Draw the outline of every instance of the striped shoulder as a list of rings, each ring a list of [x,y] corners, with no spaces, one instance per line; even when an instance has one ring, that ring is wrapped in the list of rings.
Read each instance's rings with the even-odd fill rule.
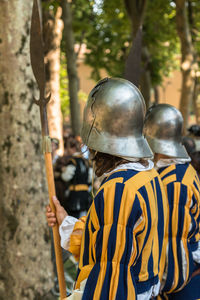
[[[187,185],[189,184],[188,180],[188,176],[192,176],[193,178],[193,174],[191,173],[191,169],[189,164],[187,163],[183,164],[174,164],[167,167],[162,168],[158,171],[160,175],[161,180],[162,180],[164,185],[167,185],[173,182],[180,182]]]
[[[188,168],[186,170],[182,180],[182,183],[186,185],[194,185],[196,189],[200,192],[200,183],[199,178],[196,171],[191,164],[188,164]]]
[[[198,186],[199,184],[199,180],[196,172],[193,167],[188,163],[184,163],[186,164],[174,164],[167,167],[162,168],[158,170],[160,177],[163,182],[164,185],[166,185],[172,182],[179,182],[185,185],[190,185],[194,184]]]
[[[177,181],[176,170],[176,165],[174,164],[167,167],[164,167],[159,169],[158,172],[163,183],[165,185],[169,184],[169,183]]]
[[[134,185],[135,190],[138,190],[148,182],[149,182],[154,178],[158,176],[158,174],[156,170],[154,169],[146,171],[138,171],[130,169],[128,170],[119,170],[114,172],[106,178],[104,180],[99,190],[98,189],[98,193],[104,188],[109,185],[115,184],[118,183],[123,183],[124,185],[133,187]]]
[[[195,173],[195,171],[192,166],[188,163],[184,163],[186,164],[177,164],[176,166],[176,170],[177,180],[178,182],[182,182],[183,184],[187,185],[193,182],[194,177]]]
[[[146,185],[146,184],[150,182],[156,177],[158,177],[158,174],[156,170],[154,169],[150,169],[152,170],[138,172],[131,177],[125,181],[124,182],[125,185],[129,185],[134,186],[136,190],[138,190],[142,187]]]
[[[117,170],[119,171],[115,171],[109,175],[103,180],[99,189],[97,192],[97,194],[103,189],[107,187],[108,186],[119,183],[123,183],[128,179],[133,176],[135,176],[133,175],[139,172],[132,170]]]

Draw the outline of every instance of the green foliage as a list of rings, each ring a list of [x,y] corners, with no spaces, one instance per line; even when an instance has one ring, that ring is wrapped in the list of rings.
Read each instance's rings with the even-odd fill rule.
[[[105,69],[107,73],[111,76],[123,77],[125,61],[129,52],[132,39],[131,27],[131,23],[127,14],[123,0],[101,0],[98,9],[94,9],[95,1],[76,0],[73,5],[74,17],[73,27],[74,26],[76,41],[85,43],[87,45],[88,53],[86,52],[85,63],[92,67],[92,78],[96,80],[100,79],[100,70]],[[179,62],[176,58],[180,50],[179,42],[176,31],[175,22],[175,8],[171,0],[154,0],[148,2],[147,11],[144,24],[144,33],[143,42],[148,49],[150,56],[149,66],[153,85],[160,85],[164,76],[169,76],[171,71],[176,68]]]
[[[193,43],[195,50],[197,54],[197,58],[200,68],[200,1],[198,0],[190,0],[189,3],[188,9],[189,21],[192,35]]]
[[[47,10],[51,11],[55,13],[60,4],[59,5],[59,1],[55,0],[42,0],[41,2],[42,8],[43,10]]]
[[[132,40],[131,22],[127,14],[123,0],[73,0],[71,4],[73,15],[73,26],[75,37],[75,42],[80,45],[85,44],[87,49],[85,57],[85,63],[92,67],[92,72],[91,77],[96,81],[101,78],[100,70],[105,69],[109,76],[123,77],[125,61],[129,52]],[[176,31],[175,14],[176,14],[174,1],[168,0],[149,0],[146,13],[143,29],[143,43],[147,48],[150,55],[148,66],[151,75],[152,85],[154,86],[162,84],[163,78],[170,75],[174,69],[180,66],[180,43]],[[200,0],[188,0],[192,7],[192,13],[193,23],[191,27],[193,33],[195,49],[198,57],[200,57],[200,23]],[[64,115],[69,115],[69,97],[67,87],[66,63],[61,60],[61,92],[62,110]],[[47,1],[51,6],[55,8],[59,1]],[[86,98],[82,94],[80,98]],[[62,41],[62,47],[64,46]]]
[[[84,15],[86,22],[83,22],[83,15],[74,10],[74,28],[77,41],[81,42],[80,36],[84,36],[83,41],[87,46],[88,51],[85,58],[85,63],[91,66],[93,71],[91,75],[94,80],[100,80],[100,70],[105,69],[110,76],[115,76],[122,77],[125,59],[129,51],[129,46],[131,38],[130,31],[130,23],[126,15],[125,9],[122,1],[118,0],[107,2],[106,5],[102,1],[102,5],[95,9],[95,1],[90,1],[76,0],[75,5],[78,7],[83,7],[84,11]],[[83,4],[87,2],[87,9]]]
[[[161,84],[163,77],[169,76],[174,69],[178,67],[180,63],[178,57],[180,53],[180,46],[179,41],[176,30],[175,17],[176,13],[175,8],[172,1],[166,0],[156,0],[148,2],[147,10],[145,18],[144,27],[144,42],[148,49],[150,53],[150,68],[152,84],[157,85]]]

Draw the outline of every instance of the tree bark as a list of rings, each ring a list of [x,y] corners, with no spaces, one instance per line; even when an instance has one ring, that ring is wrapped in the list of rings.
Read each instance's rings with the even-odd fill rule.
[[[1,2],[0,17],[0,128],[0,189],[1,193],[0,210],[0,283],[0,300],[22,300],[45,299],[45,295],[50,289],[52,285],[52,267],[50,261],[50,244],[49,231],[47,227],[44,213],[48,198],[44,171],[44,163],[41,148],[39,110],[37,106],[33,104],[33,95],[36,90],[35,83],[30,65],[29,46],[29,38],[32,1],[9,0]]]
[[[200,82],[199,77],[196,77],[195,79],[195,83],[193,97],[193,105],[194,113],[196,118],[196,122],[199,126],[200,124]]]
[[[142,36],[142,27],[144,19],[145,12],[147,4],[147,0],[124,0],[125,5],[126,9],[131,21],[132,25],[132,45],[128,56],[125,65],[125,73],[124,77],[130,81],[137,86],[139,86],[141,74],[141,70]]]
[[[58,152],[61,154],[63,153],[63,123],[61,110],[60,95],[59,91],[60,87],[60,46],[62,35],[63,26],[63,22],[61,18],[62,11],[61,7],[58,7],[55,14],[52,9],[43,9],[43,22],[44,26],[43,34],[44,32],[45,55],[46,83],[46,91],[51,92],[51,101],[48,103],[47,108],[49,131],[50,137],[58,138],[60,143]]]
[[[147,109],[148,109],[150,105],[151,91],[151,77],[149,67],[150,55],[148,49],[145,45],[143,45],[142,50],[142,63],[140,81],[140,89],[143,96],[144,97]]]
[[[67,63],[68,83],[69,88],[70,104],[70,108],[71,122],[72,130],[75,135],[80,135],[80,108],[78,100],[78,77],[77,72],[76,55],[74,49],[74,37],[72,25],[72,14],[70,4],[67,0],[61,0],[61,5],[63,13],[64,29],[64,33],[65,47]]]
[[[154,102],[156,105],[159,104],[160,100],[160,96],[158,86],[155,86],[154,89]]]
[[[184,120],[184,126],[183,133],[186,134],[188,123],[190,105],[192,100],[193,93],[194,87],[194,51],[192,43],[192,39],[189,26],[187,13],[186,6],[186,0],[176,0],[176,21],[177,31],[180,39],[181,45],[181,56],[182,54],[181,61],[182,83],[181,87],[180,110],[183,116]]]
[[[195,22],[195,12],[194,14],[195,9],[193,6],[193,5],[192,1],[188,1],[188,19],[190,27],[191,36],[193,45],[194,45],[194,60],[196,68],[196,70],[194,80],[193,100],[193,111],[195,115],[197,124],[200,125],[200,77],[198,69],[198,61],[200,60],[199,56],[199,52],[195,49],[195,44],[197,43],[198,37],[198,27],[196,23]]]
[[[137,33],[139,27],[143,25],[144,18],[147,5],[147,0],[124,0],[125,6],[128,14],[131,20],[132,24],[132,31],[133,37],[135,37]]]

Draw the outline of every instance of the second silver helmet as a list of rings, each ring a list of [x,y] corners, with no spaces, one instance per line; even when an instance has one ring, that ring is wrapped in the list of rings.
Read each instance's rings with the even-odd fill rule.
[[[168,104],[159,104],[151,108],[150,108],[146,115],[144,127],[144,134],[147,139],[150,146],[154,153],[164,154],[164,155],[177,158],[181,158],[185,159],[189,158],[188,154],[185,148],[182,144],[182,131],[183,119],[181,114],[179,110],[172,106]]]
[[[139,90],[130,82],[126,80],[118,78],[105,78],[98,83],[92,90],[89,95],[87,103],[84,112],[84,116],[82,132],[81,134],[83,142],[90,148],[97,151],[125,158],[129,160],[136,158],[151,158],[153,154],[146,140],[142,135],[145,112],[145,105],[144,100]]]

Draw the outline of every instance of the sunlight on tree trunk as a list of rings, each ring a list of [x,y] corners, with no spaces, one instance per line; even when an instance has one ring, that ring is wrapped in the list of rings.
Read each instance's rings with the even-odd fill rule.
[[[186,133],[188,124],[189,112],[190,106],[192,102],[193,93],[194,87],[194,77],[195,73],[194,68],[194,52],[191,35],[189,27],[188,18],[186,8],[186,0],[176,0],[176,19],[177,31],[180,39],[181,45],[181,56],[182,54],[181,61],[182,83],[181,87],[180,110],[183,116],[184,120],[184,134]]]
[[[63,22],[61,18],[62,11],[61,7],[58,7],[55,14],[52,8],[43,8],[43,19],[44,29],[43,31],[44,35],[45,53],[45,57],[46,79],[47,77],[46,86],[46,91],[51,93],[51,99],[47,107],[48,120],[50,137],[58,138],[60,142],[60,146],[58,152],[61,155],[63,152],[63,131],[62,127],[63,122],[62,117],[60,99],[60,95],[59,91],[60,87],[60,46],[62,35],[63,26]]]
[[[198,39],[199,41],[198,32],[198,26],[196,20],[197,17],[198,19],[198,12],[197,14],[198,9],[197,8],[199,7],[195,7],[193,2],[188,0],[187,5],[188,19],[189,23],[192,41],[194,47],[194,51],[195,71],[194,81],[193,100],[193,111],[195,115],[197,124],[200,125],[200,74],[199,70],[198,63],[200,60],[200,55],[198,47]]]
[[[29,38],[32,1],[9,0],[1,2],[0,17],[0,53],[1,57],[0,64],[0,137],[0,189],[1,193],[0,210],[0,240],[0,300],[22,300],[45,299],[44,295],[50,290],[52,283],[52,267],[50,261],[50,240],[44,212],[48,197],[45,178],[43,157],[41,153],[41,147],[39,109],[33,102],[33,95],[36,90],[35,83],[30,65],[29,46]]]
[[[196,119],[196,122],[199,126],[200,124],[200,88],[199,77],[195,77],[195,84],[193,96],[193,107]]]

